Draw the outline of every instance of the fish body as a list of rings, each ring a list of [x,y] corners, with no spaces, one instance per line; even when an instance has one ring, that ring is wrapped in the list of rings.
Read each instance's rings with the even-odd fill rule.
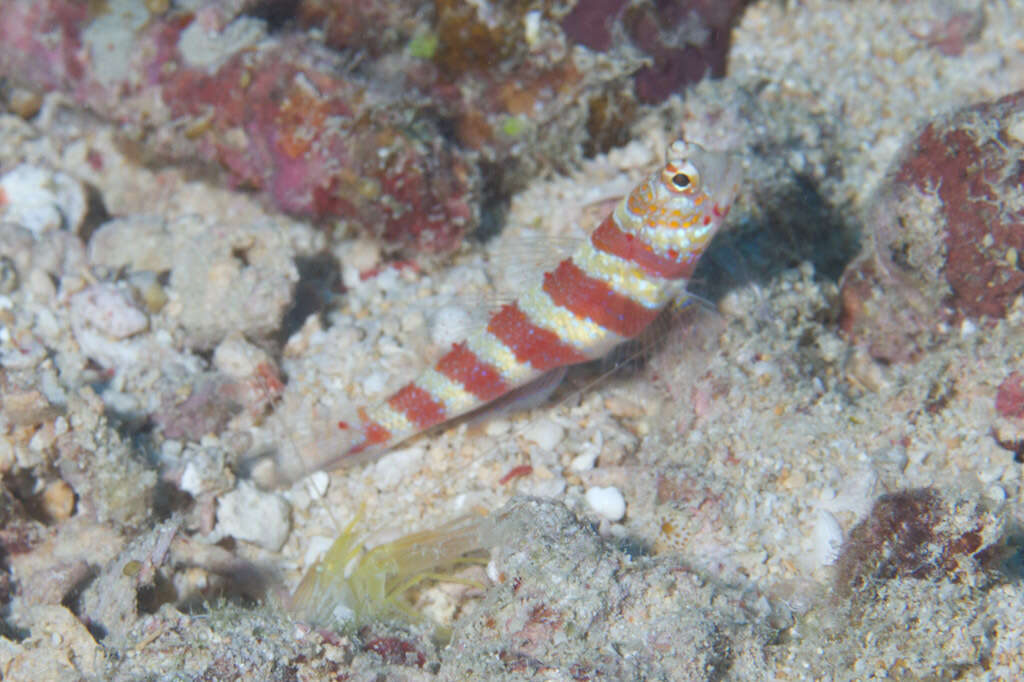
[[[431,367],[378,405],[361,411],[353,444],[328,464],[339,467],[377,455],[418,433],[482,407],[563,367],[602,357],[618,345],[639,335],[665,307],[685,296],[685,285],[710,241],[727,214],[738,185],[738,165],[733,158],[678,140],[668,147],[665,164],[636,187],[568,258],[563,260],[515,300],[494,312],[485,325],[454,346]]]

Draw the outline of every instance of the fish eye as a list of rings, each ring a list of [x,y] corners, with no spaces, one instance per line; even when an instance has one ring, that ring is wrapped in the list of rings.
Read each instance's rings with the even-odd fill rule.
[[[700,190],[700,174],[696,167],[685,159],[677,159],[666,164],[662,171],[661,180],[666,189],[673,193],[688,195]]]
[[[675,188],[680,190],[685,189],[691,185],[691,179],[686,173],[677,173],[670,178]]]

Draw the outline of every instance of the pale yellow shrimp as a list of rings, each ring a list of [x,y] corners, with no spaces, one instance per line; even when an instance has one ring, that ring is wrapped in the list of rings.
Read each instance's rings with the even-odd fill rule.
[[[417,532],[368,548],[364,537],[355,531],[361,515],[357,515],[344,529],[322,558],[308,570],[289,601],[290,610],[301,620],[322,627],[348,629],[390,617],[417,622],[421,617],[406,599],[410,589],[426,580],[461,581],[453,573],[465,564],[482,562],[481,553],[494,543],[493,524],[487,516],[465,515],[434,529]]]

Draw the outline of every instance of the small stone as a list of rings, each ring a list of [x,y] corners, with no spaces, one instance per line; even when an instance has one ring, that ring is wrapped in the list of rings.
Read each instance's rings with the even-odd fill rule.
[[[955,318],[1005,318],[1024,288],[1024,273],[1019,266],[1019,253],[1024,247],[1017,166],[1023,150],[1014,127],[1024,115],[1024,89],[997,100],[984,101],[930,120],[902,150],[899,160],[865,218],[865,251],[848,265],[840,283],[840,328],[856,345],[866,348],[873,358],[889,363],[916,360],[933,342],[934,331],[946,329]]]
[[[42,511],[51,521],[62,521],[70,518],[74,510],[75,504],[75,495],[70,485],[62,480],[55,480],[47,484],[40,497]]]
[[[7,106],[11,112],[22,118],[27,120],[35,116],[38,112],[42,105],[42,95],[32,90],[15,86],[11,87],[7,95]]]
[[[442,306],[437,310],[431,322],[430,333],[432,342],[439,347],[447,348],[464,338],[468,329],[472,326],[471,316],[464,308],[454,305]]]
[[[5,679],[43,679],[58,680],[91,679],[101,676],[104,666],[105,655],[90,632],[74,613],[60,605],[41,604],[28,610],[24,617],[31,634],[25,641],[37,643],[33,646],[26,647],[4,667]],[[0,644],[9,640],[1,639]]]
[[[394,489],[410,472],[418,470],[425,453],[424,449],[420,447],[410,447],[393,451],[381,458],[373,468],[373,478],[377,489]]]
[[[586,452],[575,457],[570,464],[570,470],[577,473],[588,471],[594,468],[599,453],[596,449],[591,449]]]
[[[588,489],[585,494],[586,501],[593,511],[608,521],[617,522],[625,516],[626,510],[626,502],[621,492],[616,487],[610,486],[608,487],[593,487]]]
[[[410,333],[415,332],[423,328],[425,322],[423,313],[417,309],[404,314],[401,319],[401,328],[403,332]]]
[[[168,287],[169,302],[166,313],[175,302],[181,306],[174,309],[176,319],[185,329],[187,346],[206,349],[213,348],[232,332],[238,332],[250,339],[266,338],[280,328],[281,321],[293,299],[293,288],[298,279],[292,246],[288,239],[285,225],[271,222],[224,224],[211,220],[189,217],[176,221],[168,229],[181,231],[175,234],[177,249]]]
[[[878,497],[866,517],[851,529],[835,563],[836,590],[842,597],[871,598],[884,581],[896,579],[969,578],[970,584],[982,585],[997,556],[994,549],[1005,541],[1005,521],[1003,516],[993,511],[973,493],[961,490],[943,492],[933,488],[904,489]]]
[[[179,489],[195,497],[202,493],[204,488],[203,484],[203,480],[199,469],[194,462],[187,462],[180,478],[178,485]]]
[[[352,243],[350,247],[343,253],[339,257],[343,270],[344,283],[348,289],[358,285],[361,280],[362,273],[370,272],[379,266],[382,256],[379,244],[373,240],[359,239]]]
[[[836,562],[841,550],[843,539],[843,531],[837,519],[830,512],[819,510],[813,531],[814,557],[817,566],[829,566]]]
[[[140,301],[151,314],[159,313],[167,303],[169,298],[156,273],[149,271],[138,271],[128,275],[127,280],[131,285]]]
[[[865,389],[877,393],[885,389],[888,385],[882,365],[875,361],[867,351],[858,347],[853,350],[846,365],[847,376]]]
[[[2,338],[3,343],[0,347],[0,365],[8,369],[17,370],[23,370],[32,369],[49,356],[48,348],[36,338],[34,334],[26,330],[14,333],[13,337]],[[0,328],[1,332],[7,332],[7,328]]]
[[[1014,370],[1001,383],[997,389],[995,400],[995,409],[1000,416],[1008,418],[1024,418],[1024,375]]]
[[[524,438],[538,445],[542,450],[551,451],[562,441],[565,435],[564,429],[560,426],[552,421],[542,418],[525,429],[523,433]]]
[[[382,372],[374,372],[362,380],[362,387],[364,394],[370,396],[382,393],[387,383],[388,375]]]
[[[113,283],[98,283],[74,295],[71,300],[71,313],[74,326],[85,324],[111,338],[118,339],[125,339],[146,330],[149,324],[148,316],[139,309],[127,293]]]
[[[29,389],[25,390],[9,390],[0,397],[0,409],[6,422],[11,425],[18,426],[30,425],[36,426],[56,417],[59,413],[58,409],[50,403],[46,396],[40,391],[36,389]]]
[[[90,262],[96,265],[112,268],[126,267],[134,271],[167,272],[173,267],[177,250],[174,246],[174,238],[167,226],[159,219],[149,216],[129,216],[108,220],[92,234],[88,244],[88,254]]]
[[[1007,127],[1007,134],[1011,139],[1020,144],[1024,144],[1024,114],[1017,113]]]
[[[66,174],[27,164],[21,164],[0,177],[0,216],[27,229],[36,235],[49,231],[65,228],[73,231],[77,230],[86,213],[87,203],[85,192],[80,183]]]
[[[254,543],[272,551],[278,551],[284,544],[290,532],[290,505],[278,494],[262,492],[248,482],[241,482],[236,489],[218,498],[217,505],[217,525],[214,533],[220,537],[230,536],[236,539]]]
[[[317,498],[321,498],[326,494],[329,484],[329,477],[327,473],[323,471],[316,471],[307,478],[308,484],[308,488],[312,495]]]
[[[42,303],[51,301],[56,295],[56,288],[49,274],[40,269],[36,268],[28,272],[25,284],[25,289],[30,296],[34,301]]]
[[[233,55],[255,44],[264,37],[266,30],[264,22],[255,18],[243,16],[222,27],[214,28],[201,21],[191,22],[181,34],[179,41],[180,53],[189,67],[196,67],[213,72]]]
[[[519,494],[541,498],[557,498],[563,494],[567,486],[567,481],[561,476],[542,478],[536,476],[532,478],[523,479],[519,485],[517,491]]]
[[[511,423],[505,419],[496,418],[487,422],[484,429],[487,436],[494,437],[501,436],[508,432],[511,427]]]
[[[241,333],[232,331],[216,348],[213,355],[214,368],[235,379],[245,379],[257,374],[261,366],[273,366],[273,361],[267,352],[247,341]]]

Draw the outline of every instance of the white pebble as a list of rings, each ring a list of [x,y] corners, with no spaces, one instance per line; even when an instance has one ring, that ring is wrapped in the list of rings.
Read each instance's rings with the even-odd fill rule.
[[[588,489],[585,494],[585,499],[593,511],[609,521],[616,522],[622,519],[626,512],[626,503],[622,493],[615,487],[593,487]]]
[[[354,268],[359,271],[367,271],[377,267],[381,263],[382,257],[381,250],[379,244],[373,240],[363,238],[352,241],[350,246],[341,259],[343,264]]]
[[[1017,113],[1010,122],[1006,129],[1007,136],[1019,143],[1024,143],[1024,115]]]
[[[819,566],[828,566],[833,564],[839,556],[843,540],[843,532],[840,524],[834,515],[824,510],[819,510],[817,516],[813,532],[814,554],[815,563]]]
[[[66,174],[27,164],[21,164],[0,177],[0,192],[4,197],[3,207],[0,212],[4,220],[15,223],[38,235],[44,232],[64,228],[77,230],[86,212],[87,202],[84,190],[78,182]]]
[[[523,433],[523,437],[539,446],[543,451],[552,451],[563,439],[565,435],[565,431],[561,426],[550,420],[542,419],[535,422],[526,428]]]
[[[178,487],[183,491],[195,497],[199,495],[204,489],[202,476],[197,466],[192,462],[188,462],[182,472]]]
[[[138,415],[142,414],[142,405],[136,395],[108,388],[101,395],[104,404],[109,411],[119,414],[128,415]]]
[[[570,470],[577,473],[588,471],[594,468],[599,452],[595,449],[588,449],[588,451],[576,456],[570,463]]]
[[[232,56],[257,43],[263,38],[266,32],[266,26],[264,22],[253,17],[241,16],[225,26],[212,27],[210,22],[199,21],[191,22],[187,28],[181,32],[178,45],[179,53],[189,66],[201,70],[212,72]]]
[[[381,291],[386,292],[390,292],[398,290],[400,286],[400,274],[398,270],[394,268],[387,268],[382,270],[375,276],[368,280],[372,285],[377,287]]]
[[[162,443],[161,448],[160,456],[162,459],[169,460],[176,458],[180,455],[183,449],[183,444],[179,441],[171,439],[167,439]]]
[[[326,493],[329,483],[329,477],[327,473],[323,471],[316,471],[307,478],[309,491],[317,498],[322,498]]]
[[[807,165],[807,160],[805,155],[799,152],[793,151],[788,156],[788,164],[793,171],[797,173],[801,173]]]
[[[999,480],[1002,476],[1005,470],[1001,465],[989,468],[982,468],[977,471],[977,476],[980,482],[987,485]]]
[[[529,47],[535,46],[541,40],[541,28],[542,12],[538,10],[534,10],[526,13],[523,18],[524,28],[524,37]]]
[[[6,348],[0,347],[0,365],[13,370],[23,370],[32,369],[46,358],[48,354],[46,346],[38,341],[33,335],[21,336],[13,343],[7,327],[0,326],[0,344],[13,344]]]
[[[43,308],[36,311],[34,325],[34,331],[46,340],[50,341],[54,346],[62,330],[61,324],[51,310]]]
[[[497,564],[493,558],[492,560],[488,562],[485,569],[488,579],[495,584],[501,582],[501,572]]]
[[[419,310],[413,310],[402,315],[400,322],[402,331],[408,333],[415,332],[419,330],[424,326],[425,322],[423,313]]]
[[[1006,500],[1006,493],[1004,488],[998,485],[993,485],[987,489],[986,494],[987,497],[994,502],[1000,503]]]
[[[508,432],[511,427],[511,423],[507,420],[503,419],[492,419],[486,423],[485,430],[486,435],[493,437],[500,436]]]
[[[567,486],[566,480],[560,476],[552,476],[554,477],[544,479],[534,478],[523,479],[519,484],[517,490],[519,494],[544,498],[554,498],[563,494]]]
[[[430,326],[430,334],[432,342],[439,347],[447,349],[453,344],[462,340],[472,324],[471,316],[464,308],[454,305],[440,307],[435,313]]]
[[[78,325],[84,323],[107,336],[116,339],[124,339],[146,330],[149,323],[147,315],[138,308],[130,297],[116,285],[111,283],[97,283],[72,296],[70,303],[72,322]]]
[[[374,483],[377,488],[382,490],[393,489],[411,472],[418,470],[425,453],[424,449],[420,447],[410,447],[390,452],[380,459],[374,466],[372,472]]]
[[[255,345],[248,342],[242,334],[236,331],[231,333],[216,347],[213,357],[213,365],[222,372],[236,379],[245,379],[256,375],[259,371],[261,365],[273,367],[273,361],[267,353]]]
[[[372,396],[382,393],[388,380],[388,374],[379,371],[372,373],[363,379],[362,384],[362,388],[365,395]]]
[[[230,536],[236,539],[251,542],[273,551],[277,551],[284,545],[290,531],[290,506],[280,495],[261,491],[251,484],[243,481],[235,489],[218,498],[217,503],[217,524],[215,533],[221,537]]]

